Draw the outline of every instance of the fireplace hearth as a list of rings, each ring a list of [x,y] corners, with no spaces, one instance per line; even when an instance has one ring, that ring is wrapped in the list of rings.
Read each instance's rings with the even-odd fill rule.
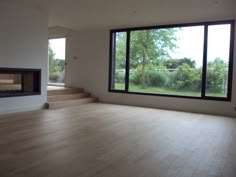
[[[41,93],[41,70],[39,69],[31,69],[13,68],[0,68],[0,97],[6,97],[21,96],[36,95],[40,95]]]

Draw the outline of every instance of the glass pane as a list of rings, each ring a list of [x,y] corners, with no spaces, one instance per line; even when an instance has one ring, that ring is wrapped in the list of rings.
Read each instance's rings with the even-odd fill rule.
[[[118,32],[114,33],[114,40],[115,44],[113,47],[113,55],[114,53],[113,60],[113,64],[112,68],[114,68],[112,72],[113,72],[112,83],[112,89],[117,90],[125,90],[125,76],[126,58],[126,49],[127,33],[125,32]]]
[[[225,24],[227,25],[212,25],[208,27],[208,44],[207,63],[206,84],[206,96],[222,97],[226,97],[227,96],[228,84],[228,71],[229,61],[230,39],[230,28],[231,28],[230,24]]]
[[[1,74],[0,72],[0,92],[15,91],[21,91],[22,89],[22,87],[21,74]]]
[[[171,28],[163,29],[141,30],[131,32],[130,61],[130,70],[129,91],[134,92],[161,94],[201,97],[201,79],[202,71],[203,53],[204,31],[204,26],[196,26],[194,27]]]
[[[66,43],[66,39],[64,38],[60,38],[58,39],[50,39],[49,42],[48,54],[49,56],[49,79],[48,77],[49,83],[59,84],[63,84],[64,83],[65,75],[65,55]]]

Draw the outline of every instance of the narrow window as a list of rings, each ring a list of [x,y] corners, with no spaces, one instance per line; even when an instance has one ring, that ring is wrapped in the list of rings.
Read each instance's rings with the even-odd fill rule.
[[[115,32],[117,33],[113,33],[112,40],[113,45],[112,50],[112,86],[111,84],[112,89],[117,90],[125,90],[125,85],[126,67],[126,51],[127,33],[125,32]]]
[[[225,24],[223,25],[210,25],[208,28],[208,40],[207,57],[206,88],[206,96],[217,97],[227,97],[228,85],[229,64],[230,44],[230,33],[231,25],[229,24]]]
[[[48,61],[49,65],[48,69],[48,84],[55,85],[64,85],[65,81],[66,59],[66,38],[59,38],[57,39],[51,39],[49,40],[48,53]]]

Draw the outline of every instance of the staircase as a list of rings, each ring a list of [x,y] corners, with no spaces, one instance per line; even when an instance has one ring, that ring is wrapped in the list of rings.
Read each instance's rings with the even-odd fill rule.
[[[85,92],[84,91],[83,89],[79,88],[66,88],[62,87],[59,89],[49,89],[47,92],[48,95],[47,100],[48,101],[45,105],[46,108],[49,109],[56,109],[79,105],[89,103],[98,101],[97,100],[97,98],[91,96],[89,93]]]

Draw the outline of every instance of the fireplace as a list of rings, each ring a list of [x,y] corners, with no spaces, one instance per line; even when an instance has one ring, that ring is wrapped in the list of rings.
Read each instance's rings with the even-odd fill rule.
[[[0,97],[6,97],[19,96],[36,95],[40,95],[41,93],[41,70],[39,69],[31,69],[13,68],[0,68]]]

